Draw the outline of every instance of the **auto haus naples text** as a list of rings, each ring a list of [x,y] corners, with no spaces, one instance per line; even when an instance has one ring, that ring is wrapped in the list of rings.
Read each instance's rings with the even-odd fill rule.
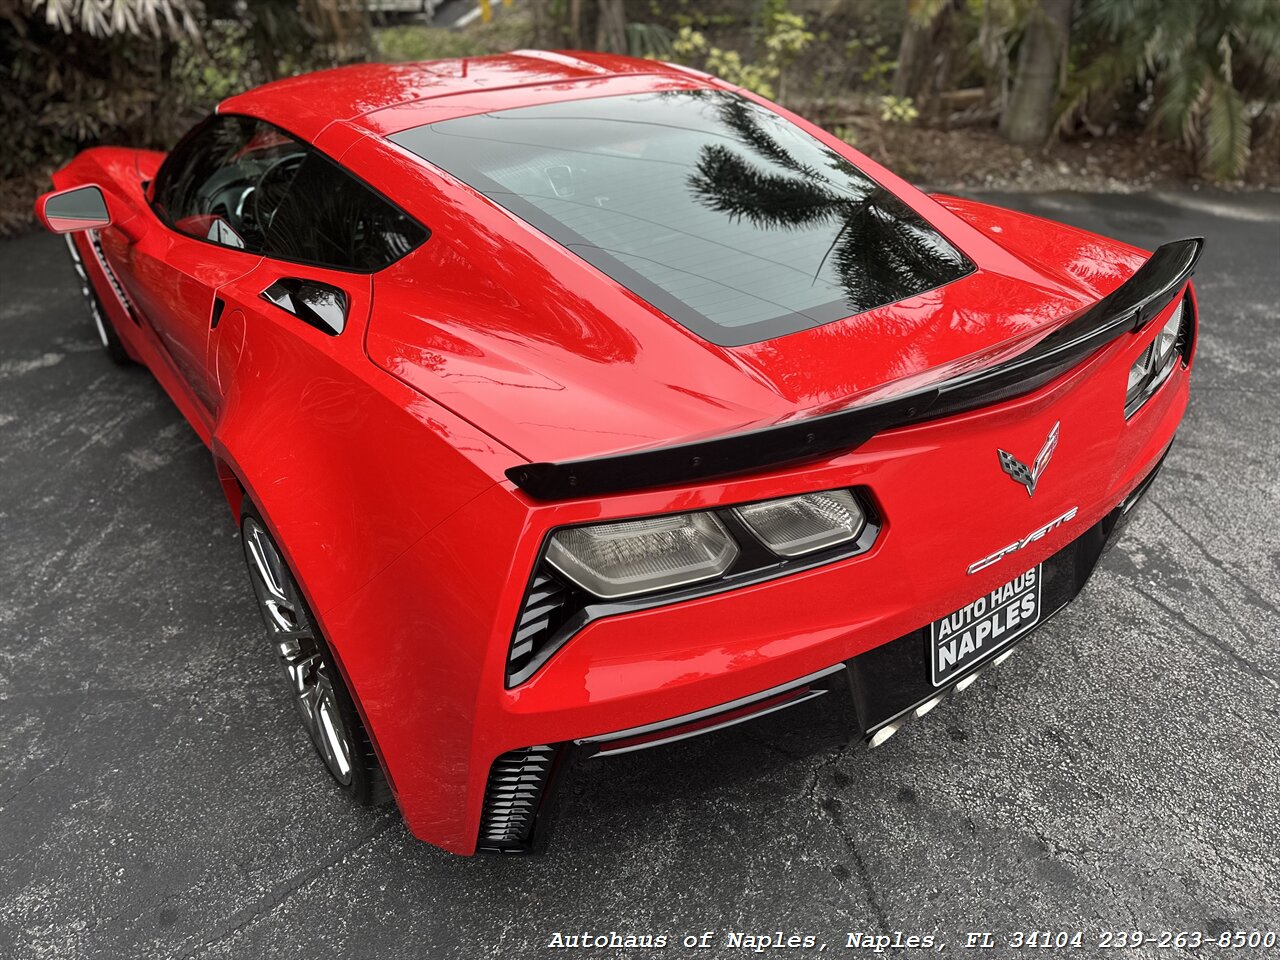
[[[1035,567],[953,613],[935,622],[932,627],[935,679],[945,678],[959,666],[979,658],[985,653],[1009,641],[1033,625],[1038,620],[1041,570]]]

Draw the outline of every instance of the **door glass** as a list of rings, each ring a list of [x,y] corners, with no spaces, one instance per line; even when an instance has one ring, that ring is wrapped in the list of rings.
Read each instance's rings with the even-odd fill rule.
[[[178,231],[219,244],[258,253],[263,251],[266,228],[276,207],[307,153],[302,144],[272,126],[247,117],[215,115],[188,134],[171,153],[157,175],[153,204],[161,218]]]
[[[234,115],[215,115],[189,133],[168,157],[157,177],[153,203],[161,218],[177,230],[214,243],[280,259],[348,271],[369,272],[386,267],[428,238],[428,230],[326,157],[282,131],[262,121]]]

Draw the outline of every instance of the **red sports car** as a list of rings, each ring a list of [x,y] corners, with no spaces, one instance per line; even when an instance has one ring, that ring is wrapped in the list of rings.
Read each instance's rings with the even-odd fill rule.
[[[37,210],[48,228],[67,235],[102,342],[114,360],[146,364],[205,442],[242,535],[251,579],[303,723],[333,778],[359,803],[394,795],[413,834],[454,852],[535,850],[547,836],[558,788],[580,763],[664,744],[808,703],[874,746],[994,665],[1080,591],[1104,548],[1153,479],[1185,411],[1197,323],[1191,278],[1203,241],[1174,240],[1151,254],[1083,231],[966,199],[923,194],[830,134],[756,95],[685,67],[611,56],[530,51],[477,59],[351,67],[280,81],[229,99],[167,154],[123,148],[88,149],[59,171]]]

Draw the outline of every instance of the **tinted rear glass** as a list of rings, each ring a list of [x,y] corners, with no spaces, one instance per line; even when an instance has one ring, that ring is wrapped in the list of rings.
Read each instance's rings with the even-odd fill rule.
[[[726,346],[749,343],[819,325],[930,290],[970,272],[972,264],[921,217],[845,159],[781,117],[738,96],[717,91],[676,91],[553,103],[438,122],[397,133],[392,140],[457,177],[533,225],[704,338]]]

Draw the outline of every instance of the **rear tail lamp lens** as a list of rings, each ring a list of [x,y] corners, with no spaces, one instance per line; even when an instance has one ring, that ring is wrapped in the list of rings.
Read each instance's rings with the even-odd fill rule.
[[[1168,369],[1172,366],[1177,349],[1183,319],[1184,301],[1180,300],[1174,310],[1170,318],[1161,330],[1154,343],[1155,369],[1167,373]]]
[[[741,505],[724,505],[711,510],[554,529],[537,561],[513,629],[505,682],[509,689],[524,683],[583,628],[601,617],[641,610],[760,583],[869,551],[885,523],[868,490],[859,488],[824,491]]]
[[[775,554],[782,557],[796,557],[855,540],[866,526],[866,517],[855,496],[849,490],[833,490],[751,504],[735,508],[736,516]]]
[[[1179,301],[1168,321],[1160,330],[1153,341],[1139,356],[1129,371],[1125,403],[1125,416],[1130,416],[1145,403],[1168,378],[1176,364],[1183,333],[1185,298]]]
[[[618,598],[705,581],[719,577],[734,563],[740,548],[718,518],[712,513],[690,513],[632,521],[561,529],[551,538],[545,558],[554,568],[583,589],[601,598]]]
[[[1149,381],[1152,368],[1152,360],[1154,352],[1154,344],[1149,344],[1131,368],[1129,373],[1126,396],[1126,407],[1133,403],[1141,394],[1143,389]]]

